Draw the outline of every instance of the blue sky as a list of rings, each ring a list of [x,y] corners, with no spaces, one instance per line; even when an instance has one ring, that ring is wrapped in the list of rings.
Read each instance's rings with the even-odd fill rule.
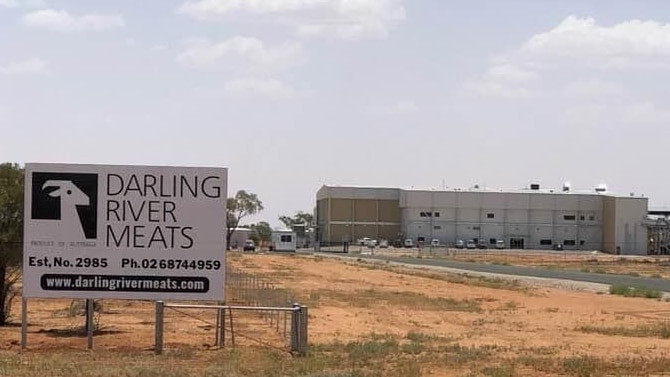
[[[598,1],[280,0],[102,1],[0,0],[0,148],[2,160],[17,162],[61,162],[125,164],[209,165],[229,167],[231,194],[242,188],[259,194],[267,209],[258,217],[278,226],[277,216],[312,209],[316,190],[324,183],[404,187],[468,187],[476,184],[505,189],[524,187],[533,182],[556,187],[569,180],[575,188],[591,189],[603,181],[613,192],[645,194],[653,206],[670,206],[665,167],[670,111],[667,106],[670,59],[670,2]]]

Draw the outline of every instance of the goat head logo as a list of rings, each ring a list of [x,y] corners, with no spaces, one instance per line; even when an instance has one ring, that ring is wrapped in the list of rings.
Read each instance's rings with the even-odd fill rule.
[[[33,180],[32,201],[33,199],[32,214],[33,219],[58,221],[54,226],[53,231],[64,236],[72,237],[74,241],[81,239],[95,239],[97,235],[97,174],[61,173],[33,173]]]
[[[45,190],[49,188],[57,188],[49,192],[50,197],[60,197],[61,215],[63,217],[63,209],[74,209],[76,205],[90,206],[90,201],[89,197],[70,181],[54,180],[49,180],[42,185],[42,189]]]

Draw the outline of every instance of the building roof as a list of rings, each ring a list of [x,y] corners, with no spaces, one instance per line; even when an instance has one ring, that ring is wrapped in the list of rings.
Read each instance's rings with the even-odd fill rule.
[[[433,187],[429,188],[417,188],[413,186],[401,188],[366,186],[343,186],[339,185],[335,186],[330,186],[324,185],[320,191],[325,189],[332,188],[371,190],[397,190],[407,192],[475,192],[498,193],[554,194],[569,195],[590,195],[616,197],[624,198],[625,197],[643,198],[645,196],[633,193],[625,194],[618,193],[604,188],[604,191],[598,191],[594,188],[589,190],[587,189],[570,189],[564,192],[562,188],[541,188],[537,189],[525,188],[499,188],[481,187],[477,186],[466,188],[443,188],[441,189]]]

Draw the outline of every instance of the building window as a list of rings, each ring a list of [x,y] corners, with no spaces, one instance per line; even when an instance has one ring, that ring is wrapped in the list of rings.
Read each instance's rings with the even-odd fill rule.
[[[494,213],[487,213],[487,217],[488,219],[492,219],[496,217],[495,216]]]
[[[574,215],[564,215],[564,220],[572,220],[572,221],[576,220],[576,216]]]
[[[495,238],[490,238],[489,243],[492,244],[496,244],[497,239]]]
[[[443,228],[441,226],[437,225],[438,226],[434,226],[434,230],[440,230]]]
[[[420,217],[426,217],[426,215],[427,217],[426,212],[420,212]]]
[[[552,240],[548,239],[544,239],[540,240],[540,245],[545,246],[551,246],[552,244]]]
[[[585,220],[585,216],[581,215],[583,216],[580,216],[580,220],[583,221]]]
[[[434,212],[434,217],[440,217],[440,212]]]
[[[580,240],[580,246],[584,246],[585,244],[585,240]]]
[[[290,235],[281,235],[280,240],[282,242],[292,242],[292,236]]]
[[[595,220],[595,216],[589,216],[589,221],[594,221]]]
[[[567,246],[575,246],[575,240],[564,240],[564,245]]]
[[[480,226],[473,226],[472,229],[475,230],[480,230]]]
[[[423,237],[417,237],[417,242],[421,243],[425,242],[425,238]]]

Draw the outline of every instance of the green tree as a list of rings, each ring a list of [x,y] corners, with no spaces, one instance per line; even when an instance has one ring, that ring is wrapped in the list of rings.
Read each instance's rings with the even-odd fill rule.
[[[280,216],[279,219],[287,228],[291,229],[296,224],[305,224],[305,228],[308,229],[313,228],[314,224],[313,214],[300,211],[291,217],[287,216]]]
[[[253,240],[258,243],[260,241],[271,241],[272,230],[270,224],[264,221],[262,221],[255,224],[252,224],[249,226],[252,231],[252,236],[254,236],[257,238]]]
[[[10,163],[1,163],[0,168],[0,326],[8,323],[11,310],[11,303],[16,294],[14,284],[20,279],[22,256],[23,225],[24,185],[24,171],[19,165]]]
[[[257,196],[256,194],[246,192],[245,190],[239,190],[235,196],[227,199],[227,224],[226,243],[229,248],[231,238],[239,225],[241,220],[246,217],[261,212],[264,208],[261,200]]]

